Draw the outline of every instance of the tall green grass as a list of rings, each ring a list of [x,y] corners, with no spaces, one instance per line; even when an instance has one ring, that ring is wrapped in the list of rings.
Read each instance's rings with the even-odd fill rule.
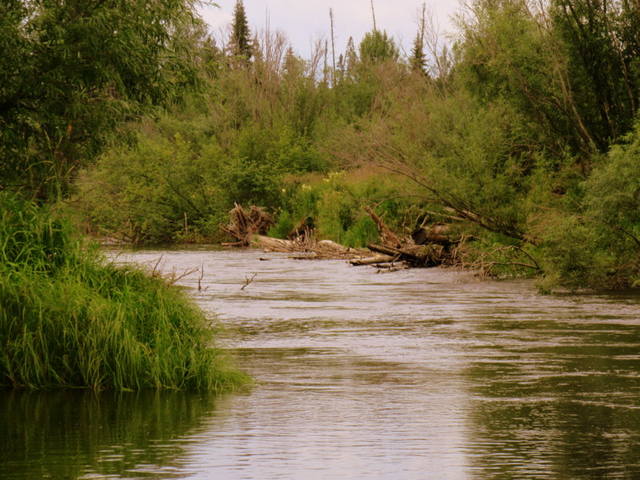
[[[245,380],[244,376],[227,365],[222,352],[212,346],[213,332],[206,318],[186,297],[183,292],[156,278],[150,278],[137,269],[117,267],[107,263],[95,249],[85,248],[68,224],[49,211],[3,193],[0,197],[0,387],[26,388],[83,387],[97,390],[184,389],[222,391],[235,387]]]

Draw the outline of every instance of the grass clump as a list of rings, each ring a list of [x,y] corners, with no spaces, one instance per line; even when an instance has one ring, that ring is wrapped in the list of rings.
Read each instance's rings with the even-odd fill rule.
[[[184,293],[159,279],[148,277],[138,269],[117,267],[107,263],[95,249],[85,248],[69,226],[51,212],[11,195],[1,194],[0,199],[0,387],[26,388],[81,387],[99,390],[183,389],[222,391],[243,383],[244,376],[227,366],[220,351],[212,347],[213,332],[203,313],[189,301]]]

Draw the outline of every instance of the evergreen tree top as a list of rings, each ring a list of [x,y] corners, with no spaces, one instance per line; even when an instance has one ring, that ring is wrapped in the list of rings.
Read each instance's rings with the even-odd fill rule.
[[[242,57],[248,60],[253,56],[253,46],[251,40],[251,34],[245,9],[242,0],[237,0],[234,10],[231,36],[230,40],[231,54]]]

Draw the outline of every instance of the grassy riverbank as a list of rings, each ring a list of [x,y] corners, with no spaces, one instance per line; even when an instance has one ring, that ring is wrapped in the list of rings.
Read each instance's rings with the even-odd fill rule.
[[[19,388],[85,387],[95,390],[189,389],[219,392],[239,386],[247,379],[228,365],[222,353],[212,346],[213,335],[210,323],[180,290],[157,278],[150,278],[138,269],[117,267],[107,263],[96,250],[84,245],[64,220],[58,218],[51,210],[38,207],[15,196],[0,195],[0,236],[3,245],[0,251],[0,386]]]

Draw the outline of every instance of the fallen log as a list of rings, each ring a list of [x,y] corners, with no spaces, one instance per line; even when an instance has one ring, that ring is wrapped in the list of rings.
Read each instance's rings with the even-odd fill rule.
[[[441,265],[444,249],[442,246],[434,245],[414,246],[402,248],[397,248],[381,245],[371,244],[367,247],[373,251],[387,255],[394,256],[414,267],[431,267]]]
[[[393,262],[396,257],[388,255],[377,255],[377,256],[365,258],[355,259],[350,262],[351,265],[356,266],[362,266],[375,265]]]
[[[374,252],[381,253],[388,256],[393,257],[398,257],[401,255],[401,251],[397,248],[392,247],[383,245],[370,244],[366,247],[370,250]]]
[[[297,255],[291,258],[300,259],[355,259],[364,256],[364,251],[346,247],[329,240],[316,241],[314,238],[298,238],[294,240],[286,240],[278,239],[262,235],[254,235],[251,240],[250,245],[256,248],[260,248],[268,252],[291,253]]]
[[[430,227],[420,227],[414,230],[411,236],[416,245],[425,245],[431,243],[447,246],[460,242],[451,239],[449,235],[450,231],[450,226],[441,224],[437,224]]]
[[[294,242],[289,240],[283,240],[270,237],[262,235],[252,235],[250,242],[251,246],[259,248],[269,252],[284,252],[286,253],[295,251],[294,246]]]
[[[392,232],[379,216],[369,207],[364,208],[377,225],[381,244],[369,244],[368,247],[371,251],[394,258],[394,261],[405,261],[410,267],[431,267],[443,265],[453,265],[456,261],[458,245],[465,240],[461,237],[457,239],[452,238],[450,234],[451,226],[447,224],[439,223],[429,226],[425,225],[427,218],[423,218],[421,223],[414,231],[411,236],[401,236]]]

